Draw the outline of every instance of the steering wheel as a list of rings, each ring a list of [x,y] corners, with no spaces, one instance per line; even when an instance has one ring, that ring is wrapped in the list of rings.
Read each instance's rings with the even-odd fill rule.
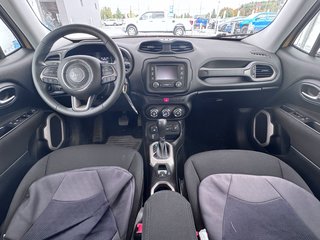
[[[102,31],[94,27],[80,24],[70,24],[54,30],[44,37],[35,51],[32,64],[32,73],[34,84],[41,98],[54,110],[62,114],[74,117],[85,117],[95,115],[104,111],[111,107],[121,94],[125,80],[125,69],[123,57],[118,47],[110,37]],[[97,38],[103,42],[107,49],[115,59],[113,63],[108,63],[91,56],[83,55],[77,55],[65,57],[61,56],[60,61],[45,61],[52,47],[56,41],[65,36],[73,33],[82,33],[89,34]],[[71,96],[71,108],[63,105],[56,101],[47,91],[48,84],[60,85],[64,92]],[[94,100],[106,87],[109,83],[113,83],[114,87],[108,98],[98,105],[93,106]]]

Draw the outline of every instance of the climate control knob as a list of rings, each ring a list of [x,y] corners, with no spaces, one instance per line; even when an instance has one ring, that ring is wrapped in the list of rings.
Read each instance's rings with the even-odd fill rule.
[[[171,115],[171,110],[168,108],[164,108],[162,111],[162,117],[167,118]]]
[[[174,117],[179,118],[183,116],[184,114],[184,109],[180,107],[176,108],[175,108],[173,112]]]
[[[157,118],[159,114],[159,110],[156,108],[152,108],[151,110],[150,108],[149,115],[153,118]]]

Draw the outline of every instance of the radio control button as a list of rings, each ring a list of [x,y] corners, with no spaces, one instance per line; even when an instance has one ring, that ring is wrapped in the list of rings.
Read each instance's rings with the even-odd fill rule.
[[[181,81],[177,81],[175,84],[175,85],[177,88],[181,88],[183,84],[182,83]]]
[[[171,115],[171,110],[168,108],[166,108],[162,110],[162,117],[167,118]]]
[[[153,88],[157,88],[161,85],[157,82],[155,82],[152,84]]]

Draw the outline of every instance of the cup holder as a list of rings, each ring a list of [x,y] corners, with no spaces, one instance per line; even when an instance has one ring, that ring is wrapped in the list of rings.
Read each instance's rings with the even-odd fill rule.
[[[157,192],[167,190],[171,191],[175,191],[174,187],[168,182],[166,181],[160,181],[155,184],[154,185],[151,190],[151,195],[152,195]]]

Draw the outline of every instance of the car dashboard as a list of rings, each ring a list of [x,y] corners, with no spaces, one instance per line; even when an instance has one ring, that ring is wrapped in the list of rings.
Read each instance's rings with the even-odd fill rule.
[[[152,37],[138,37],[134,38],[122,38],[114,39],[119,47],[124,59],[126,76],[129,85],[130,93],[133,102],[148,120],[163,118],[179,120],[185,118],[191,110],[193,97],[200,96],[204,99],[208,99],[208,104],[220,102],[232,102],[242,107],[253,106],[260,102],[265,103],[280,86],[282,78],[280,61],[276,55],[237,40],[221,40],[201,38],[174,38]],[[84,40],[64,47],[63,56],[51,52],[47,60],[57,60],[57,58],[75,55],[90,55],[108,63],[114,63],[114,58],[102,42],[95,40]],[[61,92],[54,89],[51,94]]]

